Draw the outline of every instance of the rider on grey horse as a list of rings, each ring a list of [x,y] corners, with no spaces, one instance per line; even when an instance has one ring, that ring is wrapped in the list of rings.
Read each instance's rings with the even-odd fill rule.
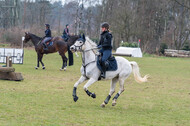
[[[102,57],[101,60],[102,72],[101,70],[102,74],[101,72],[101,77],[105,78],[106,68],[107,68],[109,64],[108,65],[107,60],[111,57],[112,53],[112,44],[111,46],[112,39],[112,35],[109,31],[109,24],[107,22],[103,22],[105,23],[102,23],[101,28],[102,31],[100,40],[98,45],[99,46],[97,47],[102,49],[98,52],[100,52]]]
[[[44,46],[44,50],[48,50],[47,43],[48,41],[52,39],[51,34],[50,25],[49,24],[45,24],[46,28],[45,32],[45,36],[42,38],[44,38],[43,42],[42,42]]]

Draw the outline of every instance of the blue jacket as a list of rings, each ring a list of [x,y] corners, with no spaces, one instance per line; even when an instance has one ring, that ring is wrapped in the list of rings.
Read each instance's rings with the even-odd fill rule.
[[[65,28],[63,32],[63,35],[69,35],[69,29],[67,28]]]
[[[51,37],[51,31],[52,30],[49,29],[45,30],[45,37]]]

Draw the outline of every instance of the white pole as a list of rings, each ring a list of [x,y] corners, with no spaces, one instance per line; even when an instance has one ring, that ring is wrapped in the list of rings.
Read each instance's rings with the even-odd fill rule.
[[[25,38],[26,37],[22,37],[22,42],[21,47],[23,50],[23,42]]]

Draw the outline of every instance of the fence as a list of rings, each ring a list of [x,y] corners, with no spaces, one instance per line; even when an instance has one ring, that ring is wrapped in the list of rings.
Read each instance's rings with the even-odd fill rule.
[[[6,56],[7,56],[11,57],[12,63],[15,64],[23,64],[24,50],[22,49],[8,48],[0,48],[0,63],[6,63]]]

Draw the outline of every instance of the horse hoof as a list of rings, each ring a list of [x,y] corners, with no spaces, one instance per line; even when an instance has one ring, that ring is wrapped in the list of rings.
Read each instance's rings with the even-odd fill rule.
[[[61,71],[64,69],[60,68],[60,72]]]
[[[76,96],[72,98],[74,99],[73,100],[76,102],[78,99],[78,97]]]
[[[42,69],[43,69],[44,71],[45,67],[44,65]]]
[[[38,70],[38,67],[35,67],[36,70]]]
[[[105,103],[102,103],[100,106],[103,108],[105,108]]]
[[[96,98],[96,94],[94,93],[92,93],[91,96],[92,98]]]
[[[65,66],[64,71],[66,71],[66,67]]]
[[[116,104],[116,100],[113,100],[112,105],[113,106],[117,105]]]

